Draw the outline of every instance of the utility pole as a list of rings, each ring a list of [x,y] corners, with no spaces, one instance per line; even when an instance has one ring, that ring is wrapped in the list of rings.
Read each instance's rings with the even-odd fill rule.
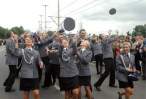
[[[47,16],[46,11],[47,13],[47,6],[49,5],[41,5],[44,6],[45,10],[45,23],[44,30],[45,28],[44,32],[46,33],[47,25],[46,18],[47,18],[46,14]]]
[[[60,23],[60,1],[58,0],[58,29],[59,31]]]
[[[43,29],[42,24],[42,16],[44,15],[39,15],[40,17],[40,31],[41,33]]]

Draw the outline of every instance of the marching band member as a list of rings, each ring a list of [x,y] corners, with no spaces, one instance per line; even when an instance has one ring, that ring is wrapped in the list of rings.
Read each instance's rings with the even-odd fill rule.
[[[51,72],[51,71],[49,63],[48,48],[49,43],[44,45],[38,46],[38,50],[40,54],[40,56],[44,64],[45,68],[45,74],[44,81],[42,87],[42,88],[46,88],[51,86],[52,85],[51,74],[50,76]],[[42,42],[47,39],[46,37],[48,36],[42,37],[44,36],[40,36],[40,37],[39,41]],[[39,70],[39,76],[41,82],[42,74],[42,70],[38,68]]]
[[[79,73],[75,60],[76,50],[77,50],[76,45],[75,43],[73,47],[73,44],[72,47],[69,47],[69,40],[68,42],[67,38],[63,38],[65,39],[62,39],[61,46],[59,51],[60,65],[60,87],[61,91],[65,91],[65,99],[79,99],[79,81],[78,77]]]
[[[18,48],[18,41],[16,44],[16,50],[15,54],[22,57],[22,66],[20,72],[20,90],[23,91],[23,99],[29,99],[29,95],[30,91],[32,91],[34,99],[40,99],[39,86],[39,80],[38,69],[38,65],[41,68],[43,68],[43,64],[40,57],[39,52],[33,49],[33,42],[31,37],[26,37],[25,40],[25,44],[26,48],[24,49],[22,49]]]
[[[94,57],[96,62],[96,66],[97,74],[101,74],[100,75],[102,74],[103,60],[102,46],[101,42],[99,38],[96,37],[98,36],[92,38],[91,47],[93,54]]]
[[[5,92],[8,92],[13,91],[12,88],[13,84],[14,84],[17,73],[17,70],[16,65],[18,65],[18,57],[14,54],[15,52],[15,41],[14,37],[15,35],[12,31],[10,34],[10,38],[6,40],[6,63],[9,67],[9,75],[7,79],[5,80],[4,84],[5,88]]]
[[[59,55],[56,53],[58,53],[60,44],[59,41],[58,37],[55,37],[52,43],[50,43],[48,47],[49,47],[49,53],[48,51],[49,55],[50,58],[49,63],[51,70],[51,74],[53,81],[53,86],[55,83],[57,78],[59,78],[60,66],[59,59]]]
[[[35,45],[37,49],[38,48],[39,49],[41,54],[43,58],[42,59],[45,65],[46,69],[45,76],[44,85],[41,86],[44,88],[48,87],[52,85],[51,74],[51,68],[49,64],[48,49],[48,45],[53,42],[53,40],[57,35],[57,34],[55,31],[50,38],[49,36],[42,40],[38,40]],[[39,73],[40,77],[41,75],[41,70],[39,69],[40,72]]]
[[[107,36],[103,36],[102,44],[103,58],[105,66],[105,72],[101,75],[99,79],[94,85],[94,87],[95,87],[97,91],[101,91],[101,90],[100,88],[105,79],[110,75],[109,83],[109,87],[116,87],[115,84],[115,72],[114,59],[113,50],[112,46],[113,42],[117,40],[118,36],[112,37],[111,37],[109,33],[109,36],[105,37]]]
[[[78,50],[77,55],[77,57],[79,61],[77,63],[79,70],[79,77],[80,91],[80,96],[81,94],[81,86],[84,86],[85,88],[86,94],[88,98],[89,99],[93,99],[92,93],[91,82],[91,75],[90,66],[89,62],[90,64],[92,57],[92,51],[90,51],[89,46],[89,41],[87,40],[85,40],[81,42],[80,46],[80,50]]]
[[[135,56],[131,53],[130,52],[131,44],[128,42],[124,42],[123,47],[123,53],[121,53],[118,57],[117,55],[116,62],[116,78],[119,82],[119,88],[123,88],[125,90],[122,92],[118,92],[119,96],[119,99],[122,99],[122,96],[125,96],[125,99],[130,99],[130,98],[133,94],[133,90],[134,86],[133,81],[132,82],[129,78],[128,80],[128,75],[131,71],[132,72],[136,71],[135,62]]]

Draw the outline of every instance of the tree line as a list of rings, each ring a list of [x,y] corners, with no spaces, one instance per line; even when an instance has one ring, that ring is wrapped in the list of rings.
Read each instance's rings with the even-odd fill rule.
[[[27,30],[24,30],[23,26],[18,26],[20,27],[16,26],[11,28],[12,29],[5,28],[1,26],[0,27],[0,39],[4,39],[8,38],[8,35],[11,31],[17,34],[18,35],[20,35],[26,31]],[[129,33],[132,34],[134,36],[138,34],[142,34],[145,38],[146,36],[146,24],[144,25],[139,25],[135,26],[132,32],[133,33]]]
[[[8,38],[8,35],[11,31],[17,34],[18,35],[20,35],[26,31],[24,29],[23,26],[18,26],[20,27],[16,26],[11,28],[12,29],[5,28],[1,26],[0,27],[0,39],[4,39]]]
[[[138,34],[142,34],[146,39],[146,24],[142,25],[138,25],[134,27],[136,28],[134,28],[132,34],[133,36]]]

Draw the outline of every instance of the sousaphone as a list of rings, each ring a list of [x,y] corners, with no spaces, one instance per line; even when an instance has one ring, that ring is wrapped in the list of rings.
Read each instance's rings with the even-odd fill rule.
[[[75,20],[73,18],[67,17],[64,21],[63,26],[66,31],[70,31],[74,30],[75,26]]]

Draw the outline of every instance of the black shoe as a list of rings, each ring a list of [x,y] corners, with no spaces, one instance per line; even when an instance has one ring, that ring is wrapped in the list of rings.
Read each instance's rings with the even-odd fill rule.
[[[5,88],[5,92],[15,92],[15,90],[7,87]]]
[[[143,80],[146,80],[146,78],[143,78]]]
[[[118,87],[115,85],[109,85],[109,87],[116,88]]]
[[[6,86],[6,82],[5,83],[4,81],[3,86]]]
[[[122,96],[120,92],[118,92],[118,99],[122,99]]]
[[[95,89],[98,91],[102,91],[100,87],[94,84]]]

